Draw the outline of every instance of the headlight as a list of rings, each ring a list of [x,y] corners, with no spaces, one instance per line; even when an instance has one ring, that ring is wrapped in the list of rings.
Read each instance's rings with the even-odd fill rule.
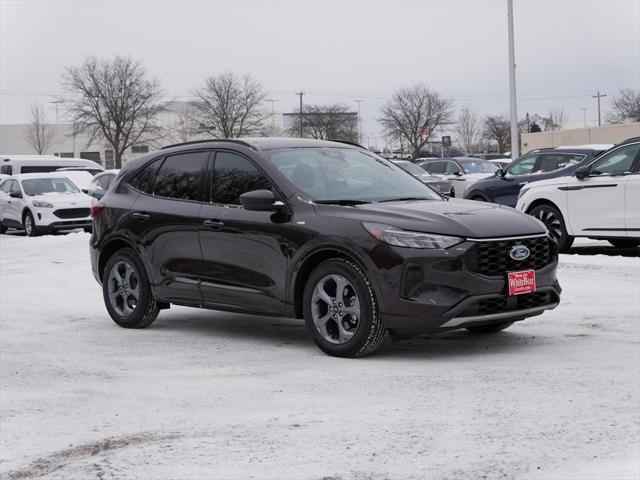
[[[54,208],[54,205],[48,202],[39,200],[36,200],[32,201],[33,206],[41,208]]]
[[[464,238],[404,230],[393,226],[375,223],[363,222],[364,228],[375,238],[391,245],[402,247],[426,249],[445,249],[462,242]]]

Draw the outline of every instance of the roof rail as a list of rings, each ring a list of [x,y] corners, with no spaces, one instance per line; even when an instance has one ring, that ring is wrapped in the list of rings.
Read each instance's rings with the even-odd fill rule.
[[[254,146],[249,143],[248,142],[236,139],[208,139],[206,140],[198,140],[169,145],[163,147],[160,149],[167,149],[182,146],[195,145],[203,143],[223,142],[228,143],[236,143],[250,148],[254,150],[258,150]]]

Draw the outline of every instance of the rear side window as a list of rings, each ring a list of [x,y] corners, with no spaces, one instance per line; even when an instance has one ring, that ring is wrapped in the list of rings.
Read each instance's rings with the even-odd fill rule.
[[[585,155],[577,154],[545,154],[541,155],[539,165],[536,171],[545,172],[550,172],[574,165],[582,161],[585,157]]]
[[[216,203],[232,205],[240,205],[239,197],[244,193],[255,190],[271,190],[272,187],[270,181],[247,159],[239,155],[227,152],[217,152],[215,159],[215,163],[212,190],[212,202]]]
[[[170,156],[166,158],[156,175],[153,193],[157,196],[176,199],[196,201],[200,200],[200,192],[201,180],[206,170],[207,161],[209,156],[209,152],[204,151],[200,152],[192,152]]]
[[[427,171],[430,173],[440,174],[444,174],[446,170],[446,163],[444,162],[433,162],[428,164],[427,165]]]
[[[151,193],[156,172],[162,162],[160,160],[156,160],[135,173],[129,181],[129,185],[138,190],[147,193]]]

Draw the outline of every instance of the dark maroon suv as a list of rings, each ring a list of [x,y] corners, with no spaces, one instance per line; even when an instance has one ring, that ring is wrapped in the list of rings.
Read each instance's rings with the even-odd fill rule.
[[[310,334],[320,349],[331,355],[352,357],[370,354],[379,347],[387,330],[400,337],[426,332],[463,328],[480,333],[497,332],[517,321],[557,306],[561,289],[556,279],[557,247],[540,221],[507,207],[443,197],[394,164],[360,147],[336,142],[296,139],[261,138],[257,139],[200,141],[165,148],[128,161],[101,201],[92,207],[91,261],[95,278],[102,284],[106,307],[113,320],[122,327],[141,328],[152,324],[160,310],[174,304],[256,314],[304,318]]]

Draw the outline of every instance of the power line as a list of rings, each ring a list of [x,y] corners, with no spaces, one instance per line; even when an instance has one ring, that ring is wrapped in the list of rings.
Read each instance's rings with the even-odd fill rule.
[[[600,91],[597,91],[597,94],[592,96],[592,98],[597,98],[597,102],[598,122],[598,126],[601,126],[601,101],[600,99],[607,96],[607,94],[600,94]]]

